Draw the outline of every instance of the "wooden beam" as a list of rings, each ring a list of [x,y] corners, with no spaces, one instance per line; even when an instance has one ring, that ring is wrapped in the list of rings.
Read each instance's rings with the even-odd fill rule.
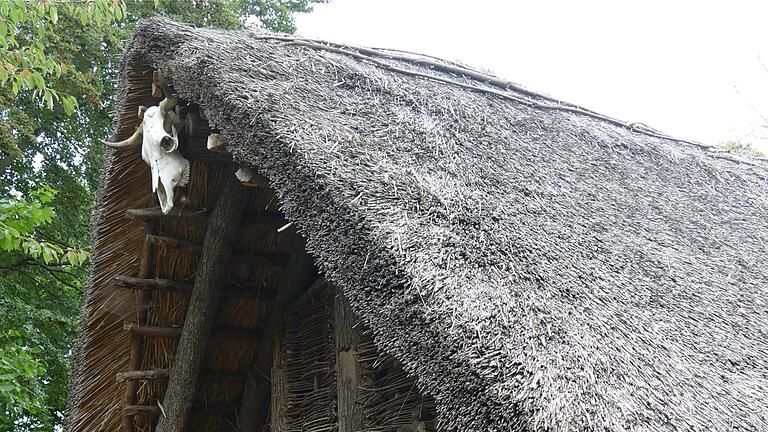
[[[144,278],[136,278],[120,275],[114,277],[115,285],[119,287],[128,288],[146,291],[152,291],[175,292],[187,293],[191,292],[192,286],[186,283],[178,282],[167,279],[162,279],[156,278],[152,279]]]
[[[359,329],[355,327],[355,317],[348,303],[340,290],[336,289],[336,294],[334,300],[334,336],[336,356],[337,408],[338,432],[356,432],[364,429],[363,407],[359,400],[358,392],[362,374],[356,355],[360,338]]]
[[[170,375],[170,369],[154,369],[152,370],[143,370],[120,372],[116,374],[116,382],[124,382],[133,380],[140,381],[145,381],[161,379],[167,379]],[[201,381],[218,383],[221,382],[241,382],[247,380],[247,375],[245,372],[235,371],[213,370],[202,373]]]
[[[206,146],[208,150],[217,153],[226,153],[226,148],[224,142],[223,142],[219,133],[211,133],[207,138]]]
[[[124,322],[124,330],[128,331],[135,335],[146,337],[169,338],[179,338],[183,332],[181,327],[158,326],[139,324],[132,322]],[[252,340],[259,340],[262,335],[262,330],[256,329],[233,326],[222,326],[211,329],[212,336],[227,339]]]
[[[266,189],[271,187],[271,184],[267,178],[261,175],[257,174],[255,170],[249,167],[241,167],[236,173],[236,177],[240,180],[242,185],[249,187],[262,188]]]
[[[146,238],[147,241],[157,246],[164,246],[175,249],[185,250],[199,255],[202,251],[202,246],[189,241],[160,235],[148,234]]]
[[[152,208],[134,209],[130,209],[126,211],[126,218],[132,220],[141,220],[146,222],[166,218],[180,218],[194,220],[207,223],[209,211],[202,209],[195,209],[187,207],[172,210],[167,215],[162,213],[160,207],[150,207]],[[241,227],[259,226],[257,225],[280,227],[288,223],[281,212],[272,210],[261,210],[263,211],[252,213],[248,213],[243,216]]]
[[[126,276],[119,275],[114,278],[116,286],[124,288],[148,291],[172,292],[188,294],[193,289],[191,284],[158,278],[152,279],[135,278]],[[244,287],[231,283],[224,288],[224,295],[228,298],[255,299],[269,299],[273,298],[276,290],[273,288],[254,288]]]
[[[203,223],[207,223],[207,210],[198,210],[185,207],[175,208],[170,211],[167,215],[163,213],[160,207],[150,207],[152,208],[134,209],[130,209],[126,210],[126,218],[132,220],[141,220],[147,222],[147,221],[156,220],[167,217],[195,220]]]
[[[231,263],[253,266],[270,266],[281,267],[287,265],[287,256],[280,254],[248,253],[250,254],[237,254],[231,255]],[[149,234],[146,241],[156,245],[163,245],[170,248],[188,251],[188,252],[199,255],[203,252],[203,246],[184,240],[165,236]],[[229,263],[223,263],[225,266]]]
[[[123,407],[122,412],[123,417],[131,418],[134,416],[148,416],[152,417],[159,416],[161,412],[160,408],[156,406],[138,405],[128,405]]]
[[[156,369],[152,370],[141,370],[121,372],[117,373],[116,377],[116,381],[119,382],[131,381],[152,380],[167,378],[169,375],[169,369]]]
[[[132,334],[146,337],[169,338],[178,338],[181,334],[181,328],[177,327],[168,327],[140,324],[133,322],[125,322],[123,326],[124,330],[131,332]]]
[[[160,417],[155,432],[183,432],[190,423],[192,402],[209,339],[217,314],[221,300],[221,290],[217,288],[226,282],[228,273],[227,268],[238,235],[238,231],[247,201],[245,191],[233,174],[224,175],[224,184],[219,192],[216,204],[209,219],[199,261],[181,336],[179,340],[171,370],[171,374],[163,400],[166,416]],[[233,167],[226,171],[233,172]]]

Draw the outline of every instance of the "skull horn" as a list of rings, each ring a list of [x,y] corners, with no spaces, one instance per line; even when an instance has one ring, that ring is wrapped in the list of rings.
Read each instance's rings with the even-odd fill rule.
[[[135,147],[141,145],[142,141],[142,125],[141,123],[134,133],[128,138],[124,140],[117,142],[110,142],[103,140],[101,140],[103,143],[113,148],[121,149],[122,148],[130,148]]]
[[[168,95],[162,100],[159,105],[159,109],[163,116],[164,116],[177,104],[178,100],[176,97]]]

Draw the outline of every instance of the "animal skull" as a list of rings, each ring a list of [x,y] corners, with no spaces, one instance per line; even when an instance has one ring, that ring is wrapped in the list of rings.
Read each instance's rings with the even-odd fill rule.
[[[176,98],[168,95],[159,105],[139,110],[139,116],[143,120],[137,131],[129,138],[118,143],[104,142],[110,146],[116,148],[130,148],[141,145],[142,149],[142,159],[150,166],[152,178],[152,191],[157,193],[163,214],[168,214],[173,207],[174,189],[180,186],[184,186],[188,183],[190,166],[188,161],[183,157],[178,149],[178,136],[176,127],[181,121],[172,109],[177,102]]]

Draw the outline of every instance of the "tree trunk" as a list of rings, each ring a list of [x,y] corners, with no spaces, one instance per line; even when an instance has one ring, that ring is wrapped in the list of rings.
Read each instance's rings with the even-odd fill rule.
[[[183,432],[190,419],[190,410],[207,345],[219,307],[222,294],[221,288],[226,281],[227,269],[247,201],[244,190],[231,171],[227,170],[220,193],[208,223],[187,312],[172,366],[168,386],[163,401],[165,416],[161,416],[156,432]]]

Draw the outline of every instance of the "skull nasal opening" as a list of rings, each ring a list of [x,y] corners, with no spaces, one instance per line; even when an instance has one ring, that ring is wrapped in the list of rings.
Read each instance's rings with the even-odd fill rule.
[[[169,152],[175,150],[176,144],[174,140],[170,136],[166,135],[161,139],[160,144],[163,149],[167,152]]]

